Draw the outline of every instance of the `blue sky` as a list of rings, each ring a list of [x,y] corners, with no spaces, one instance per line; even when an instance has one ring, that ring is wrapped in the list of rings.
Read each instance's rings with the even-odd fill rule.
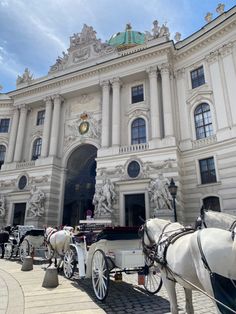
[[[69,46],[69,37],[76,33],[80,32],[84,23],[93,27],[97,32],[97,38],[101,38],[104,41],[109,39],[114,33],[124,30],[126,23],[130,22],[134,30],[143,32],[152,29],[152,23],[156,18],[160,24],[167,22],[172,38],[177,31],[182,34],[182,39],[201,28],[205,23],[204,18],[207,12],[213,13],[213,18],[217,17],[216,8],[220,1],[215,0],[115,0],[0,0],[0,83],[3,87],[2,92],[7,92],[15,89],[15,84],[18,73],[20,76],[27,66],[35,78],[47,75],[50,66],[54,64],[58,55],[62,55],[62,51],[66,51]],[[223,2],[225,5],[225,11],[229,10],[232,6],[236,5],[236,1],[227,0]]]

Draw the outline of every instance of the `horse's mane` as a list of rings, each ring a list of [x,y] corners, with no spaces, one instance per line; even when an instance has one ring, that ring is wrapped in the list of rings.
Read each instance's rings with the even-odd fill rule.
[[[204,216],[205,224],[206,222],[207,227],[214,227],[227,230],[229,229],[234,221],[236,221],[236,216],[229,214],[220,212],[212,211],[208,210],[210,211],[205,211]]]

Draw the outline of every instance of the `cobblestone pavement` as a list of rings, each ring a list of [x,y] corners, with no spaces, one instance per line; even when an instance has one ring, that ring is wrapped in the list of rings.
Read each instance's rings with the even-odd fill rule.
[[[34,265],[34,269],[29,272],[21,272],[21,264],[17,261],[10,261],[0,260],[0,314],[23,314],[52,313],[61,314],[65,313],[96,314],[106,313],[111,314],[133,313],[138,314],[149,314],[153,313],[158,314],[165,314],[170,313],[170,308],[166,292],[163,286],[157,295],[149,295],[143,287],[137,285],[137,274],[129,275],[123,275],[123,282],[118,282],[110,281],[109,293],[107,298],[104,303],[98,301],[95,297],[90,279],[83,280],[76,278],[76,274],[71,280],[66,279],[63,275],[59,275],[59,280],[60,284],[57,288],[51,289],[46,289],[42,287],[42,283],[45,273],[44,269],[46,265]],[[216,314],[216,310],[211,302],[207,297],[200,293],[194,291],[193,296],[195,314]],[[184,308],[184,293],[181,287],[177,286],[178,301],[181,314],[185,313]]]
[[[123,275],[123,282],[117,282],[110,280],[109,293],[104,303],[97,301],[94,295],[91,282],[89,279],[81,280],[73,278],[73,282],[86,292],[106,313],[111,314],[133,313],[138,314],[150,313],[161,314],[170,314],[170,308],[166,290],[163,285],[159,292],[155,295],[151,295],[145,290],[143,286],[137,286],[137,274],[133,274],[131,275]],[[195,314],[216,314],[215,306],[213,304],[206,296],[199,292],[193,291],[193,302]],[[185,300],[183,288],[177,284],[177,294],[179,309],[180,309],[179,313],[184,314]]]

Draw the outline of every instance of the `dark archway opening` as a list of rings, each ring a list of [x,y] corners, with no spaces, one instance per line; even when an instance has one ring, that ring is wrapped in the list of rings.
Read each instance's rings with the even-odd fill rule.
[[[128,226],[139,226],[146,220],[145,207],[145,195],[143,194],[127,194],[129,195],[125,195],[125,225]]]
[[[94,207],[92,203],[93,197],[95,190],[96,166],[97,148],[92,145],[86,144],[76,149],[71,155],[68,161],[67,168],[67,173],[65,185],[64,205],[63,218],[62,225],[69,225],[74,226],[78,224],[80,219],[86,219],[86,216],[91,212],[93,217]]]

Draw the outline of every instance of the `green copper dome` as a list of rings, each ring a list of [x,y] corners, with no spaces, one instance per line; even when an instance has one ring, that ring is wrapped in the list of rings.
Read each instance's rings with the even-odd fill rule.
[[[127,23],[125,32],[119,32],[113,35],[108,42],[108,44],[112,46],[117,48],[118,50],[122,50],[130,48],[135,46],[138,45],[144,44],[145,40],[145,34],[140,32],[134,31],[132,29],[131,25]]]

